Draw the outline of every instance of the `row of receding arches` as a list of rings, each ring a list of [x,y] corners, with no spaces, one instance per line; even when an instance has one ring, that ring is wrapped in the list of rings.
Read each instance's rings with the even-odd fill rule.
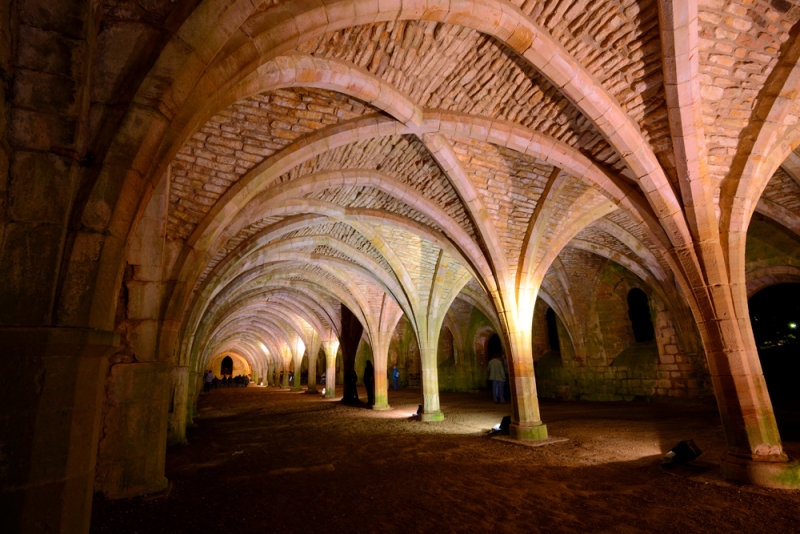
[[[800,372],[800,360],[796,354],[800,341],[798,333],[800,314],[800,284],[776,284],[762,289],[750,298],[750,310],[753,329],[771,396],[780,416],[779,421],[789,440],[796,434],[797,427],[792,414],[796,410],[793,384]],[[500,340],[485,317],[470,320],[476,325],[465,335],[471,335],[473,339],[461,340],[447,326],[443,327],[438,350],[440,385],[444,390],[473,389],[485,381],[485,374],[481,372],[487,363],[490,343]],[[397,327],[390,350],[390,363],[401,369],[403,386],[419,386],[421,369],[416,339],[407,321],[401,321]],[[634,343],[642,345],[654,342],[655,333],[652,318],[653,313],[647,294],[641,288],[635,287],[628,291],[625,300],[629,334]],[[562,348],[570,343],[568,334],[563,340],[564,325],[553,308],[547,305],[544,314],[545,330],[539,334],[548,351],[538,354],[537,365],[562,365]],[[216,376],[252,375],[253,369],[246,359],[236,354],[224,353],[212,358],[207,367]],[[373,356],[366,340],[361,341],[356,360],[357,375],[362,376],[365,362]],[[334,370],[326,369],[323,357],[316,371],[319,376],[333,371],[342,384],[342,365],[340,353]],[[460,380],[451,378],[466,368],[474,380]],[[307,384],[308,364],[306,359],[301,370],[300,380]],[[539,381],[546,382],[546,373],[537,373]],[[295,370],[291,365],[286,371],[294,374]],[[545,389],[545,396],[554,392]]]

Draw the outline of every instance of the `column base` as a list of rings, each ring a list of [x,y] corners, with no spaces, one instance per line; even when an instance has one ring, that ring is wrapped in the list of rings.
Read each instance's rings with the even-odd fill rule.
[[[800,461],[789,461],[785,455],[758,459],[728,452],[720,465],[724,479],[776,489],[800,489]]]
[[[443,412],[439,411],[433,412],[424,412],[419,414],[420,421],[429,422],[442,421],[444,420],[444,416]]]
[[[307,394],[318,394],[319,392],[316,388],[314,389],[308,389],[304,392]]]
[[[326,391],[326,393],[322,396],[327,399],[331,399],[336,398],[336,393],[333,391]]]
[[[380,404],[376,403],[376,404],[372,406],[372,409],[378,411],[387,410],[391,409],[391,406],[387,403]]]
[[[511,423],[509,426],[509,436],[514,439],[523,440],[544,440],[548,438],[547,426],[541,422],[536,424],[524,423],[526,424],[516,423]]]
[[[303,388],[299,386],[297,387],[291,387],[291,391],[302,391],[303,389]]]

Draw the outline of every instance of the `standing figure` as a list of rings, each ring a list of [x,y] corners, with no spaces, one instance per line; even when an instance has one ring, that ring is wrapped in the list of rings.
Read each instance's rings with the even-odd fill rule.
[[[211,389],[212,384],[214,377],[212,370],[208,370],[204,377],[204,391],[207,392]]]
[[[488,378],[492,381],[493,399],[495,403],[501,403],[505,402],[504,395],[504,389],[506,376],[503,364],[499,354],[495,354],[488,363]]]
[[[393,366],[392,376],[393,384],[393,388],[395,391],[398,390],[400,373],[396,365]]]
[[[367,360],[364,372],[363,379],[364,384],[366,389],[368,400],[368,405],[372,407],[375,403],[375,388],[374,369],[371,361]]]

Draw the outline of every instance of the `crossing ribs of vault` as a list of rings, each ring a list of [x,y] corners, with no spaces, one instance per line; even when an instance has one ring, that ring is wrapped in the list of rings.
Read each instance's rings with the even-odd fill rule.
[[[589,226],[578,233],[569,244],[568,246],[574,246],[576,242],[591,244],[608,252],[611,257],[608,259],[623,258],[640,265],[644,269],[641,258],[630,248],[613,235],[594,226]],[[592,250],[586,250],[588,253]],[[616,260],[619,263],[623,263]]]
[[[280,239],[291,239],[296,237],[329,236],[337,241],[345,244],[367,255],[383,267],[387,274],[393,275],[394,274],[390,265],[386,259],[365,236],[356,229],[346,223],[340,222],[330,222],[325,224],[310,226],[299,229],[282,236]],[[336,254],[342,254],[339,250]],[[351,257],[350,261],[355,261]],[[326,248],[331,249],[330,245]]]
[[[283,182],[323,171],[354,170],[363,170],[368,177],[370,169],[392,177],[424,196],[428,200],[433,202],[460,225],[469,235],[474,236],[475,231],[465,210],[456,192],[425,146],[413,135],[392,135],[356,141],[334,149],[326,151],[298,165],[278,180]],[[391,200],[384,194],[379,196],[376,192],[362,193],[354,185],[354,190],[349,192],[341,192],[337,200],[342,200],[353,206],[369,207],[391,209],[395,204],[398,208],[402,204],[397,199]],[[428,220],[418,214],[414,214],[417,219],[432,227],[437,227],[435,222]],[[370,194],[377,196],[374,203],[370,205]],[[406,206],[401,209],[408,211],[411,207]]]
[[[299,50],[316,56],[335,58],[354,63],[399,90],[422,108],[436,109],[480,115],[488,118],[508,120],[546,133],[572,146],[579,146],[611,167],[619,168],[620,159],[595,128],[551,83],[508,48],[491,37],[474,30],[446,23],[402,21],[351,27],[327,34],[300,45]]]

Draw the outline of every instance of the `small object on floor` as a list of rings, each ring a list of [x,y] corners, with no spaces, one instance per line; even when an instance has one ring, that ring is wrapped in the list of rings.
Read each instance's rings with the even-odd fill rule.
[[[507,415],[502,418],[501,422],[494,426],[489,432],[490,436],[502,434],[503,435],[508,435],[509,433],[510,420],[510,416]]]
[[[665,454],[662,460],[662,464],[667,466],[672,465],[682,465],[692,461],[702,454],[702,452],[696,444],[691,439],[681,441]]]

